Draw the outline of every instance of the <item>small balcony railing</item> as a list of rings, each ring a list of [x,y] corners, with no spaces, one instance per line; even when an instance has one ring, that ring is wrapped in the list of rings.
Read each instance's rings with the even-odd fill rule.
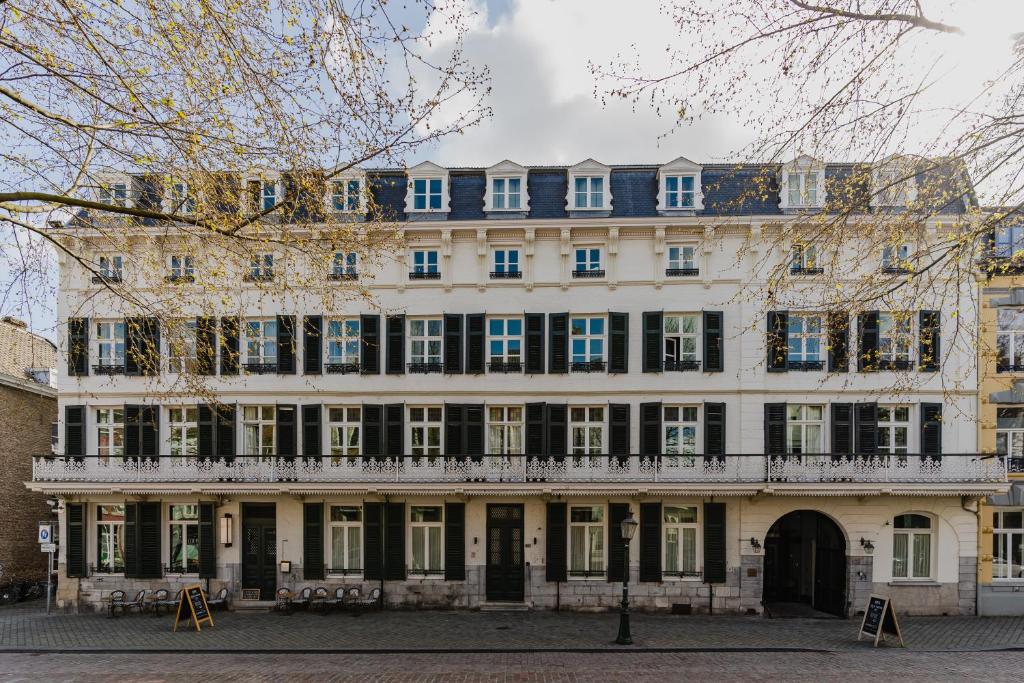
[[[820,267],[812,267],[792,266],[789,271],[793,275],[821,275],[824,273],[824,269]]]
[[[247,362],[242,365],[245,371],[250,374],[273,374],[278,372],[278,366],[277,362]]]
[[[327,362],[324,367],[325,373],[328,374],[354,374],[360,372],[360,366],[358,362]]]
[[[795,371],[820,371],[824,369],[824,362],[820,360],[805,360],[801,361],[793,360],[788,360],[786,366],[788,370]]]
[[[914,365],[914,361],[907,359],[899,359],[895,360],[879,359],[877,363],[877,368],[880,370],[897,371],[904,371],[913,369]]]
[[[592,279],[605,277],[606,272],[602,269],[577,269],[572,271],[572,277],[579,279]]]
[[[413,362],[408,364],[408,372],[411,374],[440,374],[444,372],[444,364],[440,362]]]
[[[663,370],[666,372],[696,371],[700,369],[701,365],[700,361],[696,360],[683,360],[665,359],[663,363]]]
[[[273,272],[247,272],[243,278],[245,282],[258,283],[272,282],[274,280],[274,276]]]
[[[326,278],[330,281],[354,281],[359,279],[359,274],[355,271],[336,271],[328,274]]]
[[[572,362],[570,365],[571,372],[578,373],[596,373],[605,372],[606,364],[604,360],[590,360],[592,361]]]
[[[523,371],[523,366],[520,360],[491,360],[488,364],[488,371],[492,373],[519,373]]]
[[[997,365],[997,373],[1003,373],[1024,372],[1024,365],[1020,364],[1012,364],[999,362]]]
[[[118,273],[112,273],[110,274],[97,274],[92,276],[91,281],[94,284],[117,284],[122,282],[122,275]]]
[[[1024,474],[1024,457],[1010,457],[1006,459],[1008,472],[1014,474]]]
[[[165,276],[164,281],[168,283],[195,283],[195,276],[191,274],[172,274]]]
[[[409,274],[409,280],[440,280],[442,274],[438,271],[411,271]]]
[[[522,271],[490,271],[490,279],[522,279]]]
[[[842,485],[864,483],[881,484],[1006,483],[1008,468],[1015,472],[1024,471],[1024,458],[1007,458],[989,454],[946,454],[941,456],[901,455],[666,455],[595,455],[583,457],[556,455],[452,456],[325,456],[314,457],[238,456],[215,458],[192,456],[38,456],[33,458],[33,482],[153,482],[343,482],[356,484],[474,482],[526,483],[750,483]]]
[[[699,268],[667,268],[664,274],[668,277],[676,277],[695,276],[699,275]]]
[[[883,265],[881,269],[882,273],[884,274],[905,275],[914,273],[913,268],[910,264],[892,264],[890,265]]]
[[[109,376],[125,374],[125,366],[123,361],[118,363],[97,363],[92,366],[93,373],[96,375],[105,375]]]

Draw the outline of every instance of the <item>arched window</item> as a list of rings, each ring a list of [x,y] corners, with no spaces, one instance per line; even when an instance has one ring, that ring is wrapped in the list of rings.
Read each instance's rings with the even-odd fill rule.
[[[932,521],[928,516],[909,513],[896,516],[894,520],[893,555],[893,578],[899,580],[927,580],[932,578],[932,551],[934,547]]]

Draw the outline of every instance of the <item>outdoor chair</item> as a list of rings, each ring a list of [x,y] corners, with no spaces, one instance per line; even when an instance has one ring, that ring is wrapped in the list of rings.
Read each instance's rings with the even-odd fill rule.
[[[158,602],[165,601],[169,598],[169,590],[162,588],[157,590],[156,590],[150,598],[148,606],[154,616],[159,616]]]
[[[149,591],[146,589],[141,589],[132,600],[123,603],[123,612],[133,608],[137,609],[141,614],[145,609],[145,598]]]
[[[326,613],[327,609],[327,602],[329,595],[327,588],[321,586],[314,589],[312,593],[310,605],[310,610],[319,610],[322,612]]]
[[[308,587],[303,587],[296,598],[292,602],[293,606],[297,607],[301,607],[305,609],[309,609],[311,602],[312,588]]]
[[[380,607],[382,591],[379,587],[374,587],[364,600],[360,601],[360,607]]]
[[[292,611],[292,592],[287,588],[281,587],[283,588],[278,588],[275,594],[275,611],[290,615]]]
[[[207,605],[212,609],[216,608],[221,609],[226,609],[228,606],[228,597],[229,593],[227,587],[222,587],[213,598],[207,601]]]
[[[325,599],[324,602],[323,614],[325,615],[334,609],[343,608],[346,600],[346,587],[343,586],[335,588],[334,597]]]
[[[183,590],[179,589],[172,600],[168,598],[168,591],[164,590],[158,592],[158,593],[163,592],[164,596],[162,599],[158,599],[153,602],[153,607],[155,614],[159,616],[161,609],[166,608],[169,613],[177,609],[182,596]]]
[[[108,616],[112,618],[116,616],[116,610],[121,609],[123,615],[126,596],[125,590],[114,590],[108,598]]]

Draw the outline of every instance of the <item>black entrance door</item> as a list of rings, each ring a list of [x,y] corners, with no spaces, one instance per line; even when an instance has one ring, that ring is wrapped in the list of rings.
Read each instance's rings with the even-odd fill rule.
[[[258,504],[242,503],[242,587],[252,589],[257,588],[261,590],[261,600],[272,600],[276,589],[276,513],[274,503]]]
[[[799,615],[806,613],[807,608],[839,616],[846,616],[846,548],[842,532],[830,518],[815,511],[802,510],[790,513],[776,521],[769,531],[764,544],[765,555],[763,599],[773,613]]]
[[[524,531],[523,506],[518,504],[488,504],[487,509],[487,542],[486,595],[488,601],[509,601],[520,602],[524,600]]]

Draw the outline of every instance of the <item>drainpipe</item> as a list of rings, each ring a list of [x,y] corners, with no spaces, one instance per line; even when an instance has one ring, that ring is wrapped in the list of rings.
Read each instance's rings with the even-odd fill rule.
[[[381,566],[380,579],[379,579],[381,595],[380,596],[380,607],[382,610],[385,603],[385,579],[387,568],[387,519],[389,507],[389,498],[385,494],[381,518]]]

